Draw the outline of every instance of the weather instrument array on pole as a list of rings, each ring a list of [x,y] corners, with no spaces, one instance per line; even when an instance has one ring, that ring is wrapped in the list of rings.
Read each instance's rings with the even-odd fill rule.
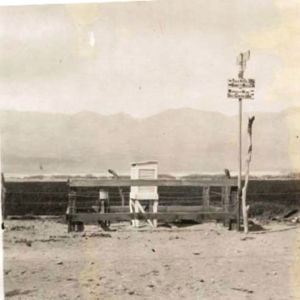
[[[238,79],[228,79],[228,90],[227,97],[230,98],[239,100],[239,161],[238,184],[238,197],[239,201],[238,210],[238,216],[237,225],[239,230],[240,222],[240,199],[242,184],[242,100],[245,99],[253,100],[254,96],[255,80],[253,79],[244,79],[244,74],[246,67],[246,63],[250,58],[250,51],[248,51],[238,55],[237,60],[237,64],[239,67]]]

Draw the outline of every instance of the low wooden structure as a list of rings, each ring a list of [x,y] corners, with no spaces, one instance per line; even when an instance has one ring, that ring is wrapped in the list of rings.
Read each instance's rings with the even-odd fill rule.
[[[69,205],[67,212],[68,232],[74,231],[76,224],[83,224],[97,223],[105,221],[121,221],[144,220],[157,220],[169,222],[184,220],[193,220],[197,221],[210,220],[223,220],[224,224],[229,225],[237,219],[238,209],[237,186],[237,181],[232,179],[214,180],[187,180],[183,179],[179,180],[167,179],[109,179],[93,180],[71,180],[69,183],[70,190],[69,195]],[[96,212],[89,213],[83,212],[78,212],[76,208],[76,193],[78,188],[87,187],[103,189],[103,187],[139,187],[149,186],[164,187],[202,187],[202,205],[194,206],[159,206],[157,213],[152,212],[138,213],[129,211],[129,207],[117,206],[110,206],[106,205],[107,209]],[[221,207],[215,207],[210,205],[210,187],[221,187]]]

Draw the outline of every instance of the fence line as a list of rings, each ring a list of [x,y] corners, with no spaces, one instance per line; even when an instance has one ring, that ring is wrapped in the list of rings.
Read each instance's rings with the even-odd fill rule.
[[[46,195],[64,195],[68,196],[69,192],[68,191],[64,192],[42,192],[28,191],[24,192],[12,191],[8,191],[7,189],[6,194],[21,194]],[[247,195],[290,195],[295,194],[300,195],[300,192],[283,192],[285,193],[280,192],[280,193],[275,192],[271,193],[265,192],[263,193],[247,193]],[[76,193],[77,198],[78,197],[99,197],[98,194],[94,196],[92,192],[89,196],[89,194],[80,194]],[[186,193],[178,193],[174,192],[168,193],[170,192],[163,192],[165,193],[160,193],[158,194],[162,197],[168,197],[162,195],[166,194],[188,194]],[[209,192],[216,195],[222,195],[222,193],[219,193],[212,191]],[[109,193],[109,195],[119,196],[119,193],[115,192],[116,193]],[[127,195],[131,194],[128,192],[123,193],[123,194]]]

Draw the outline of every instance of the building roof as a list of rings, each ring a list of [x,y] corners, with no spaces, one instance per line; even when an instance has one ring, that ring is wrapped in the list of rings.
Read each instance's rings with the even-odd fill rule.
[[[156,161],[146,161],[142,162],[135,162],[131,163],[131,166],[141,165],[145,165],[156,164],[157,166],[158,162]]]

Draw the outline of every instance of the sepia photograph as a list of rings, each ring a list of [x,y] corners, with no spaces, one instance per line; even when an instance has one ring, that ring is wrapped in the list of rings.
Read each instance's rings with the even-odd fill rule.
[[[152,0],[106,0],[89,3],[65,3],[44,2],[39,3],[3,3],[0,7],[0,111],[1,227],[0,300],[180,300],[300,300],[300,2],[276,0]]]

